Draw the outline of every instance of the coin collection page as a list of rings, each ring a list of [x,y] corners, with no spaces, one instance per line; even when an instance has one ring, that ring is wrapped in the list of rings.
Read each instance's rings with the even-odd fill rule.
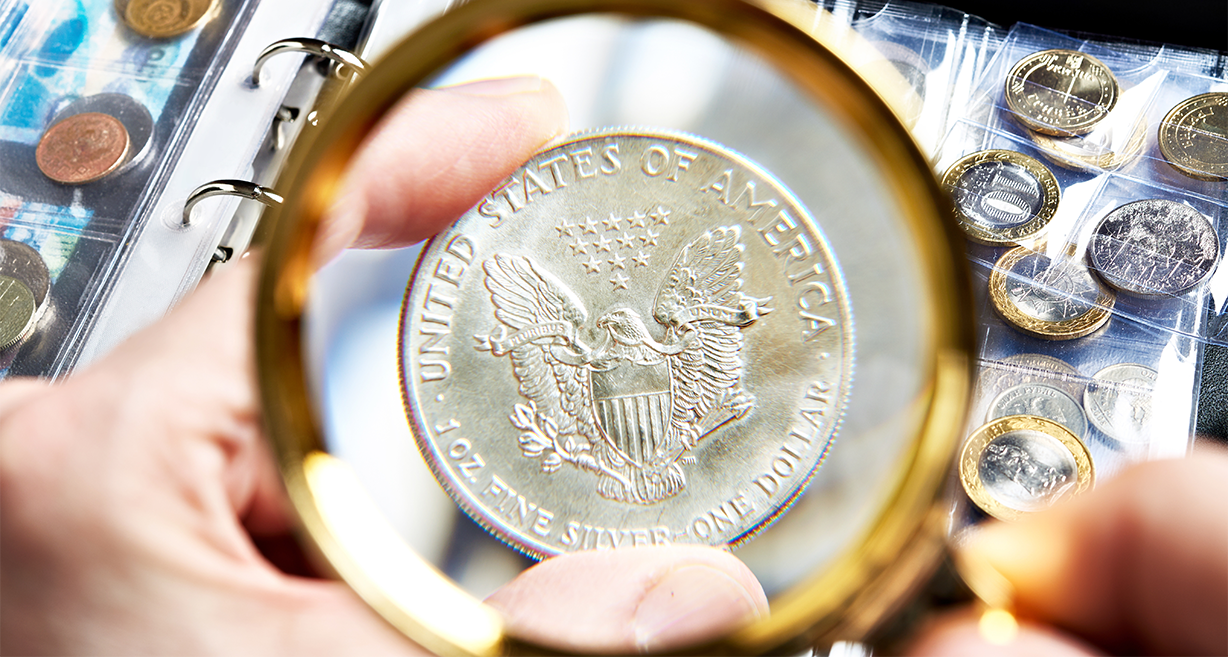
[[[1130,462],[1184,454],[1192,441],[1202,344],[1225,338],[1214,329],[1228,281],[1222,266],[1222,225],[1228,198],[1228,83],[1180,57],[1089,42],[1027,25],[1016,25],[979,74],[963,116],[953,116],[934,164],[954,202],[956,219],[966,235],[980,320],[981,361],[957,477],[971,504],[959,503],[956,527],[990,516],[1011,519],[1092,487]]]
[[[67,371],[122,271],[129,247],[146,225],[145,207],[175,162],[176,148],[191,127],[192,110],[209,97],[211,73],[226,56],[232,25],[245,15],[249,1],[175,0],[176,11],[167,11],[167,3],[148,0],[4,0],[0,2],[0,308],[0,378],[9,375],[59,376]]]

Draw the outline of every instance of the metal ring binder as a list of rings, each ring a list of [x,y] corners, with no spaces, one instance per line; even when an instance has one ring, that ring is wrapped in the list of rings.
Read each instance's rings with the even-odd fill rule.
[[[216,196],[229,195],[257,201],[269,207],[278,207],[284,202],[283,197],[270,189],[247,181],[237,180],[216,180],[200,186],[190,194],[183,210],[182,227],[186,228],[191,225],[191,213],[196,204],[204,199]]]
[[[329,59],[342,66],[350,67],[353,71],[352,77],[357,78],[365,72],[367,65],[360,57],[348,51],[321,40],[312,38],[292,38],[278,41],[269,45],[259,54],[254,65],[251,79],[254,86],[259,86],[261,71],[266,61],[272,57],[285,52],[301,52]]]

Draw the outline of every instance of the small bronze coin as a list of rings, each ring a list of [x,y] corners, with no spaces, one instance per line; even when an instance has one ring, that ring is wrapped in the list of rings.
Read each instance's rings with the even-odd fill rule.
[[[1228,179],[1228,92],[1213,92],[1195,96],[1183,101],[1170,110],[1161,123],[1158,136],[1159,147],[1163,155],[1172,166],[1185,175],[1198,179],[1214,181]]]
[[[0,275],[0,351],[10,348],[26,336],[32,327],[36,317],[36,305],[33,292],[25,285],[16,279],[8,276]]]
[[[114,171],[124,162],[130,147],[129,135],[121,122],[112,116],[95,111],[71,116],[55,124],[44,133],[36,149],[35,157],[39,169],[51,179],[64,184],[82,184],[99,180]]]
[[[216,0],[116,0],[116,10],[127,25],[140,34],[152,38],[166,38],[180,35],[194,28],[208,16],[216,5]]]
[[[1119,97],[1119,88],[1115,76],[1105,64],[1088,54],[1073,50],[1055,49],[1033,53],[1019,60],[1007,75],[1005,86],[1005,99],[1008,107],[1018,120],[1031,130],[1057,136],[1070,136],[1087,133],[1111,112]]]

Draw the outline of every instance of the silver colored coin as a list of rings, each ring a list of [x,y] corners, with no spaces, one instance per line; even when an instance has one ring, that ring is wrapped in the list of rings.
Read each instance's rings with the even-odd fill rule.
[[[109,115],[120,121],[127,131],[130,142],[128,154],[124,162],[115,169],[111,175],[122,173],[139,164],[148,154],[152,148],[155,123],[148,109],[138,101],[124,94],[114,93],[101,93],[77,99],[57,112],[51,122],[53,124],[74,115],[94,112]]]
[[[1086,436],[1088,425],[1086,416],[1078,401],[1065,392],[1055,387],[1038,383],[1028,383],[1006,390],[991,402],[987,422],[1003,417],[1017,415],[1028,415],[1041,417],[1052,420],[1065,427],[1081,440]]]
[[[1150,440],[1150,421],[1152,413],[1152,395],[1157,376],[1156,371],[1140,364],[1122,363],[1106,367],[1097,373],[1089,383],[1084,394],[1084,408],[1093,425],[1110,438],[1124,443],[1141,444]]]
[[[1074,457],[1057,439],[1038,431],[1019,430],[999,437],[990,442],[981,453],[978,472],[982,483],[989,494],[1005,506],[1018,511],[1031,512],[1046,508],[1076,486],[1078,470]]]
[[[1217,235],[1209,220],[1198,211],[1182,203],[1160,199],[1147,199],[1126,204],[1108,213],[1097,225],[1088,246],[1089,263],[1109,285],[1122,291],[1141,296],[1174,296],[1184,294],[1208,279],[1214,271],[1220,258],[1220,249]]]
[[[1076,399],[1081,398],[1085,387],[1086,377],[1080,374],[1077,369],[1060,359],[1042,354],[1023,353],[1013,355],[1000,360],[986,361],[980,364],[977,388],[979,396],[994,396],[1007,389],[1027,383],[1041,383],[1059,388]]]
[[[738,544],[777,518],[814,475],[840,423],[850,383],[853,345],[852,319],[840,268],[809,212],[771,175],[721,145],[672,133],[605,131],[579,136],[535,156],[424,250],[403,303],[400,347],[404,400],[418,446],[441,484],[472,517],[507,543],[532,555],[662,543]]]

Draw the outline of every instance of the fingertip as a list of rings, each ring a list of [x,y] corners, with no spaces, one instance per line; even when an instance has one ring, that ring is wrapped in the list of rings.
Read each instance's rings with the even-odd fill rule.
[[[1082,657],[1101,654],[1085,643],[1071,636],[1049,627],[1025,623],[1021,624],[1008,640],[1003,641],[983,631],[980,615],[970,611],[964,611],[944,615],[929,623],[916,638],[903,650],[903,654],[914,656],[976,657],[996,656],[1003,657],[1043,655],[1054,657]]]

